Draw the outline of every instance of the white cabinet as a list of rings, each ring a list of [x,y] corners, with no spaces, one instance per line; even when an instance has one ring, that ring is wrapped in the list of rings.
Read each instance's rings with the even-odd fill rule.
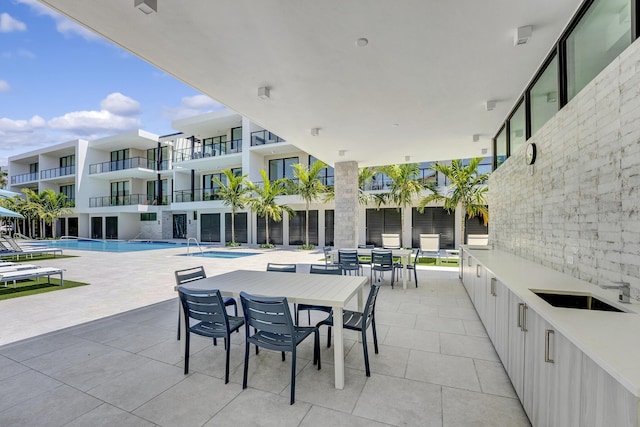
[[[475,274],[475,267],[476,263],[474,263],[475,260],[467,252],[463,252],[460,262],[463,263],[462,269],[463,279],[462,277],[463,283],[468,294],[473,303],[474,299],[473,285]]]
[[[527,306],[520,298],[511,292],[509,292],[508,319],[507,326],[508,332],[508,347],[505,368],[517,394],[522,403],[524,394],[524,370],[525,348],[526,320],[526,314]]]
[[[581,380],[581,387],[580,391],[581,401],[580,426],[588,427],[605,426],[617,427],[638,426],[638,399],[585,354],[582,359]]]
[[[476,263],[473,269],[474,276],[473,281],[474,305],[479,316],[482,322],[486,325],[487,318],[490,317],[490,313],[487,313],[486,304],[488,296],[488,290],[486,283],[487,272],[483,265]]]
[[[489,335],[500,358],[505,368],[507,364],[509,344],[509,328],[510,324],[509,317],[509,310],[510,292],[504,283],[496,279],[493,286],[493,298],[495,306],[495,325],[491,334]]]

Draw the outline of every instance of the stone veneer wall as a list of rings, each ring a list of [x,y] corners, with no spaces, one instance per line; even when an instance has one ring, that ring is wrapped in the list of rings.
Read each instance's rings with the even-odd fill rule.
[[[490,242],[495,247],[597,285],[603,285],[618,281],[630,282],[632,298],[640,299],[640,96],[640,43],[636,41],[603,71],[528,141],[537,144],[537,160],[532,167],[525,164],[523,147],[492,174],[489,181],[490,202]]]

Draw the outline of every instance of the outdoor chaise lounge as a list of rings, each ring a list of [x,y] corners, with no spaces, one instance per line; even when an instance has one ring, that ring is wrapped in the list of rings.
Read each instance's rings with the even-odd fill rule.
[[[7,236],[3,236],[4,241],[8,244],[10,248],[8,248],[3,244],[5,250],[0,250],[0,256],[14,256],[19,259],[20,255],[46,254],[48,253],[54,255],[58,253],[63,256],[63,250],[59,248],[23,248],[13,239]]]
[[[51,267],[40,267],[29,269],[0,273],[0,282],[4,282],[6,288],[8,282],[12,281],[16,288],[16,281],[21,280],[27,280],[47,276],[49,284],[50,282],[50,276],[55,275],[60,275],[60,286],[64,286],[63,275],[63,269]]]

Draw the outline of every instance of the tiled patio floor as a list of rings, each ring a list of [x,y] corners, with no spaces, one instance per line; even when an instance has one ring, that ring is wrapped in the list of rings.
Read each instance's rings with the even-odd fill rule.
[[[419,288],[383,287],[378,299],[377,320],[380,348],[378,356],[371,351],[371,378],[365,377],[361,343],[356,342],[356,334],[346,335],[346,389],[337,391],[333,386],[333,350],[326,348],[326,329],[322,330],[323,347],[321,372],[311,364],[312,342],[304,344],[299,355],[295,405],[289,406],[290,359],[283,363],[279,354],[262,350],[258,356],[252,353],[249,368],[249,387],[243,391],[241,386],[245,332],[233,335],[230,384],[224,384],[224,351],[222,345],[212,346],[211,341],[194,336],[189,375],[183,375],[183,358],[176,338],[177,300],[172,299],[0,347],[0,426],[250,426],[254,425],[295,426],[359,425],[474,426],[528,426],[529,422],[458,278],[457,270],[419,270]]]

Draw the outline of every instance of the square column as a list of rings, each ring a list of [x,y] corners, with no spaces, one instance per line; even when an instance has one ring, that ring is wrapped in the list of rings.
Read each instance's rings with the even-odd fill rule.
[[[358,200],[359,196],[358,175],[358,163],[354,161],[343,162],[335,163],[334,168],[335,213],[334,222],[334,242],[336,248],[353,248],[357,247],[358,241],[358,228],[359,230],[358,217],[359,207]]]

